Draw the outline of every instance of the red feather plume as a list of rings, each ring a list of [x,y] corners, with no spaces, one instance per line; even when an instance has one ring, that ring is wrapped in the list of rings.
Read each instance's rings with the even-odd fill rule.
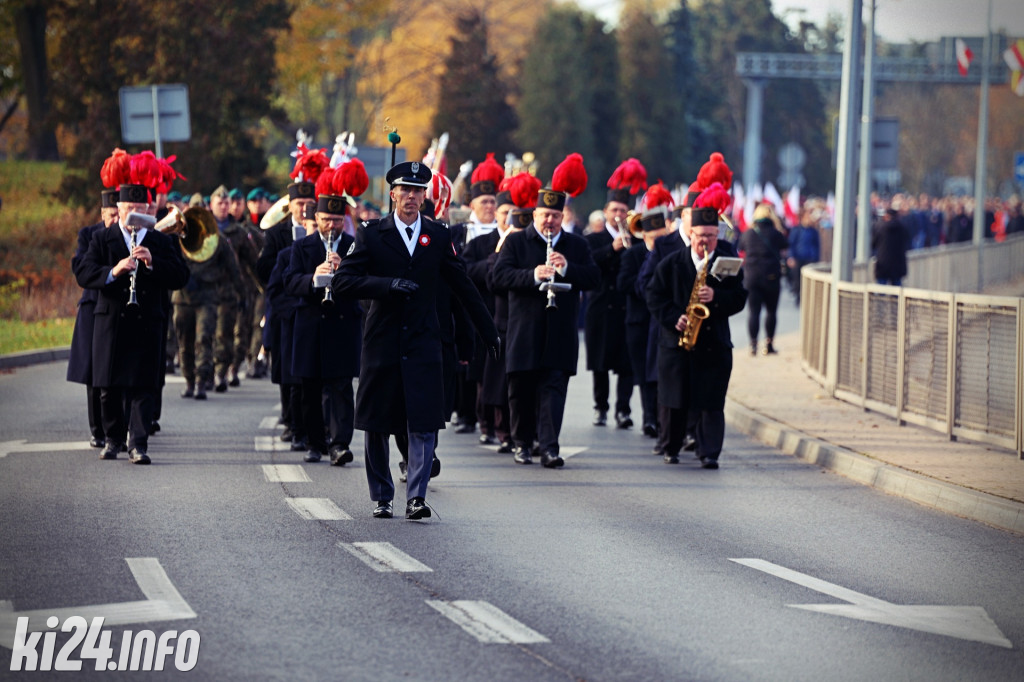
[[[161,169],[161,181],[155,190],[158,193],[168,193],[175,180],[179,178],[187,181],[187,178],[176,171],[172,166],[177,157],[173,155],[165,159],[157,159]]]
[[[364,193],[368,187],[369,183],[369,178],[364,165],[359,159],[354,158],[340,166],[336,171],[334,183],[335,188],[347,194],[352,197],[357,197]]]
[[[512,198],[514,204],[519,208],[535,208],[538,197],[538,193],[542,186],[541,181],[534,176],[524,172],[513,177],[508,189]]]
[[[100,174],[103,185],[108,188],[117,188],[123,184],[130,184],[131,180],[131,155],[124,150],[116,147],[109,158],[105,160],[102,168]]]
[[[163,177],[163,171],[160,162],[152,151],[147,150],[133,156],[130,163],[131,173],[131,183],[145,186],[149,189],[154,190],[162,183]]]
[[[316,183],[324,170],[330,166],[330,160],[326,153],[326,149],[322,148],[315,150],[311,150],[307,149],[300,154],[290,175],[293,180]]]
[[[647,173],[645,168],[640,161],[634,158],[629,158],[618,166],[608,181],[607,186],[612,189],[628,189],[630,194],[636,194],[647,188]]]
[[[488,153],[485,160],[474,169],[471,176],[471,183],[476,183],[482,181],[493,181],[497,187],[501,183],[504,178],[504,170],[502,166],[495,161],[494,153]]]
[[[328,164],[328,167],[324,168],[315,181],[314,191],[316,197],[323,195],[340,195],[341,192],[335,190],[336,178],[338,169],[332,168]]]
[[[705,189],[701,193],[694,202],[694,207],[705,208],[715,208],[721,214],[725,212],[732,202],[732,198],[721,183],[715,182]]]
[[[712,183],[719,182],[727,192],[731,187],[733,174],[731,170],[724,160],[724,156],[718,152],[714,152],[709,156],[709,161],[704,164],[697,175],[697,181],[701,187],[708,188]]]
[[[587,187],[588,177],[584,166],[582,154],[572,153],[567,156],[565,160],[554,169],[551,186],[554,190],[568,193],[571,197],[575,197],[582,193]]]
[[[671,210],[675,205],[675,201],[670,192],[660,180],[647,190],[642,202],[642,210],[649,210],[659,206],[668,206]]]

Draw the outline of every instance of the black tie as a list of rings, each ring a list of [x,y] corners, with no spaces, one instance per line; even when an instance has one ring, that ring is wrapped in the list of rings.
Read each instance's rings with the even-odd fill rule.
[[[412,239],[414,230],[411,226],[406,226],[406,231],[407,235],[410,240]]]

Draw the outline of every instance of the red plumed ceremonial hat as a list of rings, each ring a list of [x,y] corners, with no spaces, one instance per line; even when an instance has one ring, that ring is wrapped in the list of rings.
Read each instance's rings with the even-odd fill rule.
[[[538,193],[542,185],[541,181],[537,178],[529,173],[524,172],[518,174],[512,178],[508,188],[514,204],[519,208],[535,208],[537,203]]]
[[[306,149],[303,144],[298,147],[302,150],[290,175],[293,180],[299,180],[307,182],[316,183],[325,169],[330,167],[330,160],[326,153],[326,149],[322,148],[315,150]]]
[[[659,206],[666,206],[671,210],[675,205],[675,201],[670,192],[660,180],[648,189],[641,202],[641,210],[649,210]]]
[[[576,197],[587,188],[588,177],[584,166],[582,154],[572,153],[567,156],[565,160],[554,169],[551,185],[553,190],[567,193],[570,197]]]
[[[733,174],[731,170],[724,160],[724,156],[718,152],[714,152],[709,156],[709,161],[704,164],[700,170],[697,177],[697,182],[702,188],[706,188],[710,187],[712,183],[719,182],[727,192],[731,187]]]
[[[704,188],[696,181],[690,184],[683,206],[687,206],[692,207],[696,199]]]
[[[607,183],[607,187],[611,189],[627,189],[630,194],[634,195],[647,188],[647,173],[645,168],[640,161],[634,158],[629,158],[621,163],[612,174]]]
[[[160,162],[152,151],[146,150],[131,157],[130,166],[130,183],[144,186],[148,189],[154,190],[161,185],[163,178],[163,171]]]
[[[338,169],[332,168],[328,166],[321,171],[315,182],[315,195],[318,199],[322,195],[341,195],[341,191],[335,189],[336,181],[336,177],[338,174]]]
[[[475,183],[483,181],[492,181],[496,188],[504,178],[504,170],[502,166],[496,162],[494,153],[488,153],[484,161],[473,170],[471,177],[471,183]]]
[[[369,183],[369,178],[364,165],[359,159],[355,158],[343,164],[336,170],[335,177],[335,188],[341,190],[335,193],[340,194],[342,191],[349,196],[356,197],[364,193],[368,187]]]
[[[694,206],[700,208],[713,208],[717,210],[719,214],[724,213],[728,208],[733,200],[722,184],[715,182],[701,192],[695,201]]]
[[[104,162],[100,173],[102,182],[105,187],[112,188],[118,188],[121,184],[131,184],[131,155],[124,150],[116,147],[111,156]]]
[[[165,159],[157,159],[161,169],[161,181],[155,190],[158,193],[168,193],[174,181],[179,178],[187,180],[184,176],[178,173],[171,165],[176,160],[176,156],[173,155]]]

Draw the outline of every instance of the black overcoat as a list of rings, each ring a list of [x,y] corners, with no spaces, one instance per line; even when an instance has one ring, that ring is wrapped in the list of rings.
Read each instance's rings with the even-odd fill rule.
[[[648,253],[648,248],[643,240],[636,240],[621,256],[617,286],[626,301],[625,332],[626,350],[630,361],[634,383],[639,384],[647,382],[647,346],[650,329],[651,316],[645,300],[636,290],[636,281],[641,267]]]
[[[563,231],[553,249],[564,255],[568,263],[565,276],[556,275],[556,281],[572,283],[572,291],[557,293],[555,301],[557,308],[547,309],[547,295],[534,279],[534,269],[547,261],[547,242],[531,225],[525,230],[508,235],[503,244],[490,275],[490,286],[496,295],[508,293],[508,335],[506,351],[506,372],[557,369],[576,375],[579,344],[577,326],[580,292],[593,289],[600,284],[600,270],[593,260],[587,242],[581,237]]]
[[[492,320],[478,292],[466,273],[463,261],[455,253],[447,226],[422,216],[419,240],[411,257],[402,237],[398,234],[393,215],[365,223],[358,228],[354,244],[343,258],[341,266],[332,281],[335,299],[373,300],[365,314],[361,364],[356,402],[355,427],[361,430],[384,433],[427,432],[444,428],[444,395],[441,342],[436,303],[438,284],[442,280],[464,307],[477,331],[488,345],[497,344],[498,336]],[[412,295],[393,294],[389,288],[395,278],[413,280],[419,287]]]
[[[178,246],[172,238],[150,228],[139,244],[151,250],[152,268],[141,265],[137,270],[137,307],[128,307],[130,276],[126,273],[107,284],[106,280],[113,267],[130,253],[119,227],[114,226],[94,234],[87,251],[74,273],[80,286],[99,291],[95,308],[92,353],[92,385],[98,387],[158,387],[165,370],[163,338],[167,314],[166,298],[168,290],[181,289],[189,280],[189,271]]]
[[[461,255],[466,263],[467,273],[476,286],[486,305],[493,318],[495,308],[494,295],[487,286],[488,258],[494,251],[500,236],[499,231],[496,229],[479,236],[470,241],[465,247]],[[467,380],[482,382],[484,377],[484,372],[487,356],[487,350],[480,344],[476,344],[467,371]]]
[[[292,343],[295,313],[297,302],[296,298],[285,291],[283,275],[290,263],[292,246],[287,246],[278,252],[277,257],[265,290],[269,311],[269,330],[270,344],[267,348],[272,350],[271,376],[272,383],[288,385],[302,382],[291,373],[292,361]]]
[[[676,322],[685,311],[689,302],[692,286],[698,274],[689,248],[679,250],[665,258],[657,267],[647,289],[648,306],[660,329],[658,356],[658,405],[677,409],[723,410],[732,366],[732,346],[728,317],[741,311],[745,305],[747,292],[742,283],[742,270],[738,275],[720,280],[708,275],[706,282],[715,292],[713,300],[707,304],[711,315],[702,322],[695,346],[690,352],[678,346],[680,334],[675,328]],[[720,244],[708,264],[709,270],[719,256],[728,255],[726,248]]]
[[[71,382],[92,385],[92,342],[94,323],[94,311],[98,295],[95,289],[84,289],[77,305],[76,319],[72,337],[66,379]],[[73,273],[85,255],[92,237],[95,233],[105,228],[105,224],[101,222],[81,228],[78,233],[77,250],[71,259]]]
[[[584,335],[587,352],[587,369],[593,371],[627,371],[630,365],[625,346],[625,327],[626,305],[625,296],[618,290],[618,276],[622,251],[616,251],[613,245],[614,239],[606,229],[585,236],[595,264],[600,268],[600,285],[589,294],[584,323]]]
[[[358,302],[351,299],[336,300],[333,306],[323,306],[324,289],[313,289],[313,271],[325,261],[326,249],[319,233],[314,233],[292,244],[290,255],[290,263],[283,275],[285,291],[297,300],[292,337],[291,373],[298,378],[330,380],[355,377],[359,375],[361,335],[361,310]],[[338,247],[338,255],[344,255],[355,240],[343,232]]]
[[[294,228],[291,215],[265,230],[265,238],[256,263],[256,273],[260,283],[264,288],[268,285],[270,276],[277,261],[277,255],[280,251],[294,243]]]

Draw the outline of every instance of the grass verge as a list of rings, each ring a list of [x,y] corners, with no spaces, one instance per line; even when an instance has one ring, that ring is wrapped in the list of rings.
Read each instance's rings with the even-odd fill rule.
[[[24,351],[44,349],[70,345],[75,318],[57,318],[49,320],[42,320],[34,322],[23,322],[18,320],[0,319],[0,355]]]

